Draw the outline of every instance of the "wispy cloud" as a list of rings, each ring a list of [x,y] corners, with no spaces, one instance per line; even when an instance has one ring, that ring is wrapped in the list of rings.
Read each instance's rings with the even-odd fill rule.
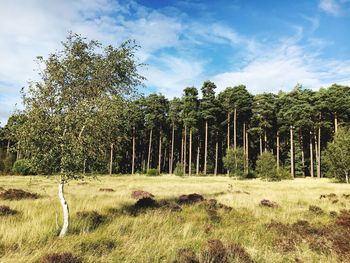
[[[280,90],[291,90],[297,83],[301,83],[305,87],[313,89],[317,89],[322,86],[326,87],[334,83],[338,83],[346,85],[350,85],[350,60],[330,60],[322,59],[317,52],[313,53],[293,39],[283,41],[279,44],[266,51],[265,55],[261,55],[252,61],[246,66],[238,70],[234,70],[215,75],[212,78],[221,90],[228,86],[232,86],[242,84],[246,85],[252,93],[272,92],[276,93]]]
[[[319,8],[326,12],[327,13],[337,16],[340,15],[341,10],[341,6],[340,3],[335,0],[320,0],[319,4]]]

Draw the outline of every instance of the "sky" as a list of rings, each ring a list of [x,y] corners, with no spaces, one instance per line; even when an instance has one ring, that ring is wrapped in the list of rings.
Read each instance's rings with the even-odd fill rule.
[[[170,98],[182,96],[182,90],[188,86],[200,87],[205,80],[212,80],[217,86],[218,93],[227,87],[244,84],[251,93],[290,91],[298,82],[306,88],[317,89],[336,83],[350,85],[350,0],[293,0],[288,1],[272,0],[233,0],[229,1],[165,0],[126,1],[112,0],[0,0],[0,126],[6,124],[8,116],[16,109],[21,109],[21,87],[28,87],[28,82],[38,80],[38,66],[35,60],[36,56],[45,56],[59,50],[69,31],[80,34],[85,37],[116,46],[128,39],[134,39],[142,47],[137,53],[138,60],[147,65],[140,70],[141,74],[147,78],[145,93],[159,92]]]

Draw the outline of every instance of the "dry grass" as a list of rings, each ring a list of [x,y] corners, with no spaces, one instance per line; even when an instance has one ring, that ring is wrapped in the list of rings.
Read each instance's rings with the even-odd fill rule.
[[[347,227],[348,214],[340,211],[350,209],[350,201],[347,197],[350,193],[350,187],[344,184],[334,184],[327,180],[300,179],[278,182],[265,182],[258,180],[241,181],[225,177],[201,177],[181,178],[173,176],[150,177],[138,176],[128,176],[116,177],[102,176],[97,180],[86,180],[86,185],[72,180],[65,188],[71,214],[71,232],[66,238],[57,238],[56,216],[61,225],[61,212],[57,196],[57,182],[55,177],[48,178],[39,176],[31,179],[27,177],[0,177],[0,187],[7,189],[20,189],[41,195],[40,199],[8,200],[0,200],[0,205],[7,206],[19,213],[0,218],[0,262],[41,262],[46,255],[54,254],[70,253],[84,262],[173,262],[177,256],[177,250],[186,249],[200,259],[203,252],[208,246],[208,240],[220,240],[224,245],[235,244],[236,252],[246,258],[250,258],[255,262],[297,262],[336,262],[344,261],[337,249],[330,248],[326,253],[314,249],[301,238],[300,242],[293,243],[294,249],[286,251],[275,245],[282,236],[268,226],[273,222],[308,230],[312,227],[319,227],[337,224]],[[161,204],[173,204],[181,195],[195,193],[201,194],[207,200],[216,198],[217,202],[180,205],[182,209],[146,209],[136,214],[125,213],[125,207],[132,207],[136,201],[130,197],[134,190],[143,190],[155,195],[155,200]],[[278,202],[278,207],[272,209],[260,206],[260,201],[266,199]],[[309,206],[317,206],[325,212],[317,215],[309,211]],[[335,203],[327,196],[331,193],[335,193],[340,202]],[[98,191],[102,188],[112,188],[115,192]],[[342,217],[330,216],[330,211],[338,213]],[[320,199],[321,194],[328,197]],[[241,260],[237,255],[236,260]]]

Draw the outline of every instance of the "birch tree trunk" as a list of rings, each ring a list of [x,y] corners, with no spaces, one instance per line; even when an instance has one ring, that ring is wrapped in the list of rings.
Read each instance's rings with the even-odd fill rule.
[[[206,176],[207,172],[207,150],[208,134],[208,123],[206,120],[205,125],[205,149],[204,164],[204,173]]]
[[[174,149],[174,134],[175,128],[173,123],[172,128],[172,139],[171,150],[170,165],[169,170],[169,174],[172,174],[173,172],[173,165]]]
[[[192,126],[190,129],[190,134],[189,149],[189,176],[191,176],[192,172]]]
[[[69,210],[68,205],[65,199],[64,194],[64,181],[61,177],[61,180],[58,187],[58,196],[62,207],[63,215],[63,225],[60,232],[59,237],[61,237],[65,236],[68,230],[69,222]]]
[[[349,180],[348,171],[345,171],[346,183],[349,184]]]
[[[7,143],[6,156],[7,157],[9,155],[10,151],[10,142],[8,139]]]
[[[264,152],[268,151],[267,150],[267,133],[265,128],[264,133]]]
[[[110,176],[112,174],[113,162],[113,153],[114,145],[115,144],[111,143],[110,148],[110,159],[109,172]]]
[[[152,141],[152,137],[153,129],[150,130],[149,145],[148,153],[147,168],[147,173],[150,168],[150,164],[151,152]]]
[[[291,157],[290,155],[291,161],[291,175],[294,179],[295,174],[294,176],[294,150],[293,143],[294,145],[293,138],[293,128],[294,127],[290,126],[290,153]]]
[[[337,113],[334,113],[334,122],[335,130],[335,134],[337,134],[338,128],[338,122]]]

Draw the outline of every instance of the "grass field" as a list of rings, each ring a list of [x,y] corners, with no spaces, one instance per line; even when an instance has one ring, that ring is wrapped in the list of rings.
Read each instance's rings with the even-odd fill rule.
[[[19,212],[14,215],[0,216],[0,262],[40,262],[45,255],[55,252],[71,252],[86,262],[174,262],[178,249],[191,248],[200,258],[207,246],[208,240],[219,239],[224,244],[236,243],[241,245],[255,262],[336,262],[347,261],[347,250],[339,250],[327,236],[304,235],[290,226],[299,220],[306,220],[311,224],[302,228],[333,226],[338,218],[329,214],[332,210],[338,213],[343,209],[350,209],[350,199],[341,195],[350,193],[349,185],[332,183],[327,179],[296,179],[291,181],[273,182],[264,182],[257,179],[245,181],[224,177],[201,177],[181,178],[173,176],[150,177],[138,176],[125,176],[117,177],[101,176],[96,179],[85,179],[84,184],[80,181],[71,181],[65,188],[66,195],[70,208],[71,218],[70,233],[65,238],[58,238],[56,220],[61,224],[61,209],[57,197],[57,178],[36,177],[2,176],[0,180],[0,187],[5,189],[16,188],[40,194],[41,198],[34,200],[0,200],[0,205],[6,205]],[[144,190],[154,194],[156,200],[165,199],[173,200],[182,194],[196,193],[201,194],[207,199],[215,198],[218,202],[234,208],[230,210],[218,208],[213,212],[209,212],[207,204],[183,205],[181,211],[172,211],[168,209],[145,209],[134,215],[127,212],[136,201],[129,196],[133,190]],[[277,203],[279,207],[271,208],[258,205],[263,198]],[[80,211],[95,211],[101,216],[82,217]],[[309,211],[309,205],[319,206],[325,212]],[[337,197],[320,199],[320,195],[335,193]],[[115,192],[101,192],[100,188],[112,188]],[[340,242],[350,242],[346,239]]]

